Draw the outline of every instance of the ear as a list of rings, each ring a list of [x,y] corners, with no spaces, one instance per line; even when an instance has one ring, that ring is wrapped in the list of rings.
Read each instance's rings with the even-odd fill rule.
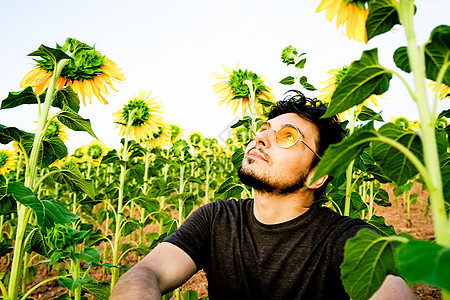
[[[308,186],[307,184],[308,189],[312,189],[314,190],[319,188],[327,181],[328,177],[328,175],[325,175],[323,176],[313,183],[310,182],[314,174],[314,172],[311,172],[308,177]]]

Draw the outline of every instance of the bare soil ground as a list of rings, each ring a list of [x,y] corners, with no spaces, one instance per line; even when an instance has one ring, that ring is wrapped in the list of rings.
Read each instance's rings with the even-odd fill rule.
[[[422,191],[420,185],[416,184],[413,188],[413,192],[417,192],[419,196],[416,204],[411,206],[411,221],[412,227],[408,227],[407,220],[407,214],[404,207],[402,198],[397,199],[397,206],[395,203],[392,190],[388,185],[386,188],[390,196],[392,207],[376,207],[376,215],[384,216],[388,225],[393,225],[397,232],[407,232],[416,238],[425,239],[429,239],[434,237],[434,233],[431,213],[430,211],[427,220],[424,216],[429,194],[425,191]],[[208,296],[207,289],[208,284],[205,275],[203,271],[200,271],[181,287],[182,291],[188,289],[196,291],[200,299],[204,299]],[[66,289],[58,286],[56,281],[52,281],[37,289],[31,296],[37,299],[52,299],[68,291]],[[441,295],[438,289],[428,285],[418,284],[412,288],[418,299],[441,299]],[[27,285],[27,290],[38,283],[44,280],[58,275],[56,270],[49,268],[45,265],[39,265],[36,276],[31,283]],[[105,274],[104,278],[101,267],[91,270],[90,275],[98,281],[110,281],[110,274]],[[137,256],[132,253],[126,259],[124,263],[132,266],[137,263]],[[0,261],[0,273],[5,271],[9,267],[7,259],[4,256]],[[148,227],[146,231],[154,230],[154,228]],[[103,246],[100,246],[100,252],[103,253]],[[95,298],[88,296],[89,300]]]

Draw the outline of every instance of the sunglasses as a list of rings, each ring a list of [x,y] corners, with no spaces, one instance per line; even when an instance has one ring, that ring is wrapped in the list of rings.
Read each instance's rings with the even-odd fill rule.
[[[251,128],[249,132],[251,137],[253,138],[257,135],[267,130],[274,131],[275,133],[275,139],[276,143],[279,147],[284,149],[289,148],[295,145],[299,141],[301,142],[310,150],[321,160],[321,156],[315,151],[301,138],[302,136],[299,129],[293,125],[289,124],[285,124],[278,130],[273,129],[269,129],[269,124],[266,122],[264,122],[255,133]]]

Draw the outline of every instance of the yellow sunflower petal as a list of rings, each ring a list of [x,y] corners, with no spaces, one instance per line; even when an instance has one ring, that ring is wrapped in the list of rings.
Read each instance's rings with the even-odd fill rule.
[[[218,79],[229,79],[229,75],[222,74],[218,74],[213,72],[213,75]]]

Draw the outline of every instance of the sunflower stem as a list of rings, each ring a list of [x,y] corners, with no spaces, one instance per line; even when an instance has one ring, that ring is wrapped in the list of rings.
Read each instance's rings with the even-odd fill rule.
[[[415,10],[414,4],[412,0],[401,0],[398,9],[401,24],[404,26],[408,44],[407,51],[414,80],[417,98],[417,105],[419,112],[421,126],[424,158],[425,165],[431,182],[427,185],[430,195],[430,199],[433,216],[436,241],[439,244],[446,247],[450,247],[450,228],[449,223],[445,209],[441,174],[440,169],[439,159],[436,142],[435,129],[436,118],[430,110],[427,98],[425,83],[425,67],[423,47],[418,47],[416,41],[413,25],[413,18]],[[445,300],[449,300],[449,297],[444,297]]]
[[[118,206],[116,214],[116,222],[114,238],[115,237],[113,252],[113,265],[118,267],[119,261],[119,257],[118,253],[121,241],[121,227],[123,220],[123,208],[124,190],[126,170],[126,166],[122,165],[121,166],[120,183],[118,201]],[[137,110],[135,109],[129,113],[128,121],[124,137],[124,146],[122,154],[122,160],[126,162],[127,160],[129,136],[130,131],[134,118],[135,114]],[[118,268],[112,268],[111,287],[111,291],[112,291],[119,278],[119,272]]]
[[[354,160],[352,160],[347,168],[346,173],[346,194],[345,198],[344,215],[346,216],[350,216],[351,196],[352,192],[353,188],[352,189],[353,170]],[[349,110],[350,117],[349,118],[349,136],[353,133],[355,125],[355,118],[356,120],[355,112],[355,108],[353,108]]]
[[[38,166],[38,159],[45,133],[44,129],[46,124],[49,111],[54,98],[55,86],[62,70],[69,60],[67,59],[63,59],[55,65],[55,69],[52,76],[50,84],[47,90],[43,109],[40,115],[39,114],[38,126],[34,140],[28,165],[25,172],[25,186],[31,189],[34,188]],[[16,233],[16,237],[14,245],[14,252],[10,278],[8,287],[9,299],[17,299],[18,288],[21,272],[24,247],[23,241],[28,220],[29,212],[30,208],[17,202],[18,222]]]

